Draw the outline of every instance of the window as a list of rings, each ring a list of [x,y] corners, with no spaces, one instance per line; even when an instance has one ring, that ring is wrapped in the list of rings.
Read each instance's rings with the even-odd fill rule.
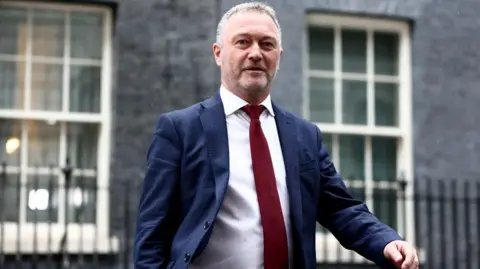
[[[9,240],[23,240],[27,246],[32,244],[32,235],[39,236],[38,242],[55,242],[54,247],[58,245],[56,239],[42,240],[41,235],[62,236],[67,227],[70,240],[90,234],[93,239],[108,241],[108,192],[110,117],[110,71],[111,49],[110,39],[111,15],[109,10],[97,7],[7,2],[0,4],[0,146],[0,161],[6,164],[6,182],[4,186],[5,195],[2,202],[8,205],[0,222],[6,229],[6,234],[14,236]],[[67,158],[74,168],[69,192],[64,192],[65,178],[61,169],[65,166]],[[7,236],[5,249],[9,249],[11,245]],[[16,237],[19,228],[20,238]],[[50,229],[42,233],[43,228]],[[70,224],[65,227],[66,220]]]
[[[308,16],[309,27],[307,35],[308,69],[306,73],[307,89],[305,93],[304,115],[319,126],[334,163],[354,196],[365,201],[371,210],[384,222],[398,230],[401,234],[406,232],[410,239],[413,235],[413,212],[411,205],[400,200],[398,179],[412,180],[411,105],[410,66],[410,40],[408,23],[394,21],[312,14]],[[410,209],[411,216],[404,216],[405,205]],[[407,184],[407,192],[411,192],[411,184]],[[319,231],[325,232],[320,226]]]

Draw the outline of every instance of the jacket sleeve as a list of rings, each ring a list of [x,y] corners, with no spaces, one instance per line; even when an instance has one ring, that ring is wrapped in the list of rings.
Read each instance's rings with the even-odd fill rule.
[[[325,145],[322,142],[320,131],[316,127],[318,146],[318,159],[321,177],[320,192],[320,198],[318,202],[318,214],[317,218],[318,222],[330,231],[337,239],[343,247],[354,251],[377,264],[381,268],[394,268],[392,263],[384,258],[383,251],[386,245],[390,242],[396,240],[401,240],[400,236],[391,228],[382,222],[371,213],[364,202],[354,199],[348,190],[339,174],[331,161]]]
[[[141,194],[139,201],[136,228],[134,242],[134,263],[136,269],[156,269],[165,268],[169,262],[171,245],[173,237],[178,226],[179,202],[174,201],[179,197],[178,192],[179,172],[181,160],[181,144],[174,125],[170,118],[166,115],[162,115],[158,120],[153,137],[147,153],[147,164]]]

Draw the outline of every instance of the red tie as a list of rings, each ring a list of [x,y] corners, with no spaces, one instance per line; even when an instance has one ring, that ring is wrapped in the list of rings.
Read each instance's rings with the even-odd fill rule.
[[[250,138],[250,144],[253,170],[259,206],[263,228],[264,244],[264,269],[285,269],[289,267],[288,262],[288,252],[286,232],[281,206],[278,194],[273,166],[267,142],[262,130],[259,117],[264,109],[264,106],[252,105],[248,105],[242,108],[249,116],[251,120],[249,132]]]

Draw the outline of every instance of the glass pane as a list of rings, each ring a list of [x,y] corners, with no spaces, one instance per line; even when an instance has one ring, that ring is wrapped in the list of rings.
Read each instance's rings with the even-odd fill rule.
[[[62,66],[54,64],[32,64],[32,76],[31,99],[31,108],[37,110],[60,111],[62,102]]]
[[[3,148],[0,151],[0,162],[6,162],[7,165],[12,166],[20,166],[20,157],[21,149],[20,151],[21,139],[21,122],[17,121],[4,119],[0,119],[0,144]]]
[[[58,222],[59,193],[58,186],[58,177],[53,174],[49,175],[29,175],[26,194],[27,195],[26,212],[26,216],[27,222],[35,222],[33,223],[42,222]]]
[[[374,189],[373,194],[373,202],[374,206],[373,210],[375,215],[383,222],[395,229],[397,229],[397,206],[396,189]]]
[[[0,54],[20,55],[24,55],[26,51],[26,32],[27,11],[24,9],[20,9],[6,8],[2,7],[0,10]]]
[[[59,166],[59,156],[58,158],[59,150],[59,134],[60,136],[59,124],[55,124],[51,125],[46,123],[42,121],[29,121],[28,124],[28,163],[29,167],[35,167],[40,166],[47,167],[51,165],[55,166]]]
[[[364,137],[355,135],[340,135],[339,137],[340,157],[339,155],[340,165],[340,173],[344,179],[364,179]]]
[[[342,98],[343,113],[343,117],[342,122],[348,124],[367,124],[367,103],[366,99],[367,89],[367,83],[362,81],[343,81]]]
[[[70,111],[79,112],[100,112],[100,101],[101,79],[101,67],[77,66],[71,66],[70,91]]]
[[[342,71],[345,72],[362,73],[366,73],[366,67],[367,35],[365,31],[355,30],[342,30]]]
[[[387,33],[375,32],[374,35],[374,45],[375,73],[383,75],[398,75],[398,65],[399,43],[399,36],[395,33]]]
[[[71,57],[76,58],[81,58],[100,59],[102,54],[103,21],[103,17],[101,13],[83,12],[72,12],[70,17],[71,29]]]
[[[398,126],[398,102],[399,104],[398,95],[398,85],[389,83],[375,83],[375,124],[383,126]]]
[[[90,168],[91,170],[97,166],[97,143],[98,139],[99,131],[98,125],[94,124],[79,124],[71,123],[67,125],[68,134],[67,135],[67,157],[71,160],[71,165],[75,168],[86,169]]]
[[[385,181],[392,181],[396,180],[396,176],[397,146],[397,139],[389,137],[372,137],[372,150],[373,172],[373,176],[374,180]]]
[[[314,78],[310,78],[310,120],[316,122],[327,122],[329,123],[334,122],[334,79]]]
[[[23,108],[23,104],[25,80],[25,62],[0,62],[0,109],[13,109],[17,108],[19,109]]]
[[[0,174],[0,213],[2,210],[4,215],[0,214],[0,223],[4,221],[9,222],[18,222],[19,218],[20,206],[19,196],[21,188],[20,181],[20,174]],[[0,229],[1,232],[1,226]]]
[[[32,50],[33,56],[44,56],[63,57],[64,53],[64,47],[65,39],[64,41],[65,29],[65,13],[57,11],[35,10],[33,12],[33,30]]]
[[[96,191],[96,178],[74,177],[69,192],[68,204],[69,206],[68,211],[69,221],[77,223],[94,223],[96,219],[96,202],[97,198]]]
[[[310,69],[332,71],[334,70],[334,28],[309,27],[309,55]]]

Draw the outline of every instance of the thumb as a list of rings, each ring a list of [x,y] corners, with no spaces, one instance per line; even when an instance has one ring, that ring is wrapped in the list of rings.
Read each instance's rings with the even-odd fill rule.
[[[385,254],[386,258],[392,260],[393,262],[397,264],[402,262],[403,260],[403,256],[399,250],[394,246],[396,245],[392,245],[387,249]]]

